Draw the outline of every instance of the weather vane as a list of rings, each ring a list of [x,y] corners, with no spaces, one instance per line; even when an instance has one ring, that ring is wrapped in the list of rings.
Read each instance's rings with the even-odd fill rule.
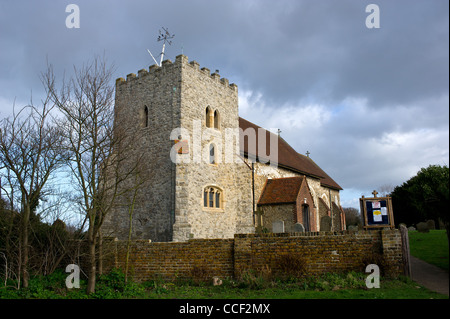
[[[165,48],[165,46],[167,42],[170,46],[172,43],[171,39],[172,39],[176,36],[173,34],[172,36],[169,32],[167,28],[162,27],[163,31],[159,30],[159,35],[157,39],[158,42],[163,41],[162,51],[160,55],[161,56],[159,64],[156,60],[150,51],[150,50],[147,49],[147,50],[157,65],[161,67],[164,56]]]

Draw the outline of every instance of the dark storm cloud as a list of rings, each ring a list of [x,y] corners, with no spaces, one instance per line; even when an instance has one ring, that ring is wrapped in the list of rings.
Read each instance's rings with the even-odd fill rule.
[[[1,24],[2,58],[11,62],[1,66],[11,73],[15,63],[20,73],[43,68],[46,55],[52,63],[69,66],[84,60],[91,54],[106,52],[119,66],[140,67],[153,63],[145,49],[160,51],[160,44],[155,41],[158,29],[164,25],[177,35],[174,45],[166,50],[174,56],[181,53],[181,44],[185,54],[212,68],[219,68],[240,79],[253,90],[262,92],[266,98],[276,104],[305,99],[321,100],[328,103],[339,102],[348,97],[365,97],[373,107],[408,103],[416,99],[443,93],[448,87],[448,24],[448,1],[376,1],[380,8],[381,29],[367,29],[365,25],[367,1],[293,1],[130,1],[126,3],[115,1],[77,1],[81,12],[81,29],[65,29],[65,3],[52,1],[25,1],[18,5],[8,3],[3,5]],[[21,56],[20,63],[11,58]]]
[[[264,92],[266,98],[273,99],[275,103],[282,103],[287,100],[305,99],[311,96],[328,103],[340,101],[349,96],[369,98],[369,104],[375,107],[391,104],[403,104],[422,98],[446,92],[448,85],[447,71],[448,67],[448,3],[443,1],[421,2],[378,1],[380,9],[381,29],[367,29],[365,25],[365,7],[367,3],[363,1],[298,1],[286,11],[260,6],[260,10],[270,14],[270,23],[258,24],[257,18],[254,26],[242,30],[243,36],[240,40],[248,39],[245,48],[247,60],[240,59],[243,70],[248,70],[250,86]],[[248,21],[252,21],[252,13],[245,12],[248,16]]]

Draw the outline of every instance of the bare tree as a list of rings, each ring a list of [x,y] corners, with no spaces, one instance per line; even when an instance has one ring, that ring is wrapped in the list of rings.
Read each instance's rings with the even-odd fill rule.
[[[384,184],[380,186],[379,186],[378,190],[380,194],[380,196],[384,196],[385,197],[390,195],[393,191],[395,187],[391,184]]]
[[[55,124],[51,116],[53,107],[48,94],[42,102],[42,108],[37,108],[32,104],[24,107],[17,113],[0,121],[0,172],[9,183],[8,187],[11,192],[20,195],[20,212],[21,258],[20,265],[23,283],[23,287],[28,287],[29,239],[29,231],[30,217],[38,205],[39,201],[47,195],[45,187],[50,177],[62,164],[65,160],[65,154],[62,148],[62,140],[59,128]],[[12,195],[11,200],[15,200]]]
[[[122,185],[137,166],[131,166],[121,165],[128,159],[127,148],[131,143],[132,139],[125,135],[113,130],[113,122],[114,112],[113,108],[114,92],[114,87],[111,83],[113,68],[107,64],[105,58],[95,57],[93,60],[84,65],[80,69],[74,68],[74,77],[65,83],[64,79],[61,87],[58,91],[55,85],[55,79],[51,65],[43,76],[46,88],[51,92],[52,99],[62,115],[60,126],[63,130],[67,149],[70,155],[69,166],[72,175],[75,180],[76,191],[79,195],[78,202],[85,214],[85,219],[88,223],[87,236],[89,261],[87,293],[95,292],[95,283],[97,264],[96,251],[101,228],[106,216],[114,206],[116,198],[123,194],[126,190]]]
[[[13,207],[14,188],[5,187],[5,188],[1,187],[0,208],[0,253],[3,269],[5,287],[6,287],[8,279],[12,279],[16,281],[18,290],[20,287],[20,262],[19,241],[17,222],[21,218],[19,214]],[[7,169],[2,169],[3,172],[6,177],[10,177]],[[7,182],[2,184],[8,185],[12,183],[11,179],[7,179]]]
[[[360,213],[358,209],[351,207],[350,207],[343,208],[343,210],[345,215],[346,223],[347,226],[353,225],[358,226],[362,226],[362,218]]]

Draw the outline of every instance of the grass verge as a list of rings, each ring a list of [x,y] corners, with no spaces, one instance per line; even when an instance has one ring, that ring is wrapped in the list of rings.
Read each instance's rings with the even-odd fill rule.
[[[95,293],[90,295],[85,294],[86,283],[81,280],[81,288],[68,290],[65,286],[66,273],[61,272],[45,277],[37,277],[30,279],[30,288],[18,290],[11,288],[0,288],[0,298],[5,299],[448,299],[448,297],[428,290],[405,277],[390,279],[381,278],[380,288],[367,289],[365,285],[366,274],[353,272],[345,274],[331,274],[294,281],[275,281],[252,278],[238,281],[223,279],[223,284],[219,286],[214,286],[210,283],[181,283],[166,282],[159,280],[142,283],[124,282],[124,276],[118,269],[109,274],[99,277]]]
[[[447,236],[445,230],[431,230],[427,233],[421,233],[417,231],[410,231],[409,233],[410,251],[411,255],[429,263],[437,266],[445,270],[449,271],[449,250]]]

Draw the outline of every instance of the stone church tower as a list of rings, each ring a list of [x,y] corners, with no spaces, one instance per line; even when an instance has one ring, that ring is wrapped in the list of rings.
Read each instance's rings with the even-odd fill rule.
[[[136,177],[129,176],[128,187],[133,183],[133,178],[140,181],[132,200],[128,196],[119,196],[115,208],[107,216],[102,228],[103,235],[127,239],[130,230],[133,239],[149,239],[153,241],[184,241],[194,238],[230,238],[239,233],[254,233],[256,225],[269,232],[324,231],[345,229],[345,221],[338,193],[342,188],[309,157],[298,153],[281,137],[238,116],[238,88],[226,79],[193,61],[189,62],[187,56],[179,55],[173,63],[169,60],[163,61],[161,67],[154,65],[147,70],[140,70],[137,76],[132,73],[116,80],[115,121],[114,126],[116,136],[131,136],[128,140],[127,160],[122,166],[139,164]]]
[[[193,238],[230,238],[236,233],[254,233],[252,214],[251,172],[243,160],[238,159],[238,151],[233,153],[233,163],[226,163],[224,158],[225,130],[239,129],[238,100],[238,90],[235,84],[230,85],[227,79],[221,78],[217,72],[211,74],[209,69],[200,67],[196,61],[188,62],[187,56],[179,55],[173,64],[170,60],[164,61],[161,67],[154,65],[148,70],[139,70],[138,75],[128,74],[126,80],[120,78],[116,80],[115,127],[135,135],[133,151],[140,153],[147,167],[140,173],[143,183],[138,190],[133,212],[132,225],[132,237],[148,239],[155,241],[183,241]],[[127,204],[116,208],[108,217],[103,226],[104,234],[126,239],[130,225]],[[237,137],[235,147],[239,146]]]

